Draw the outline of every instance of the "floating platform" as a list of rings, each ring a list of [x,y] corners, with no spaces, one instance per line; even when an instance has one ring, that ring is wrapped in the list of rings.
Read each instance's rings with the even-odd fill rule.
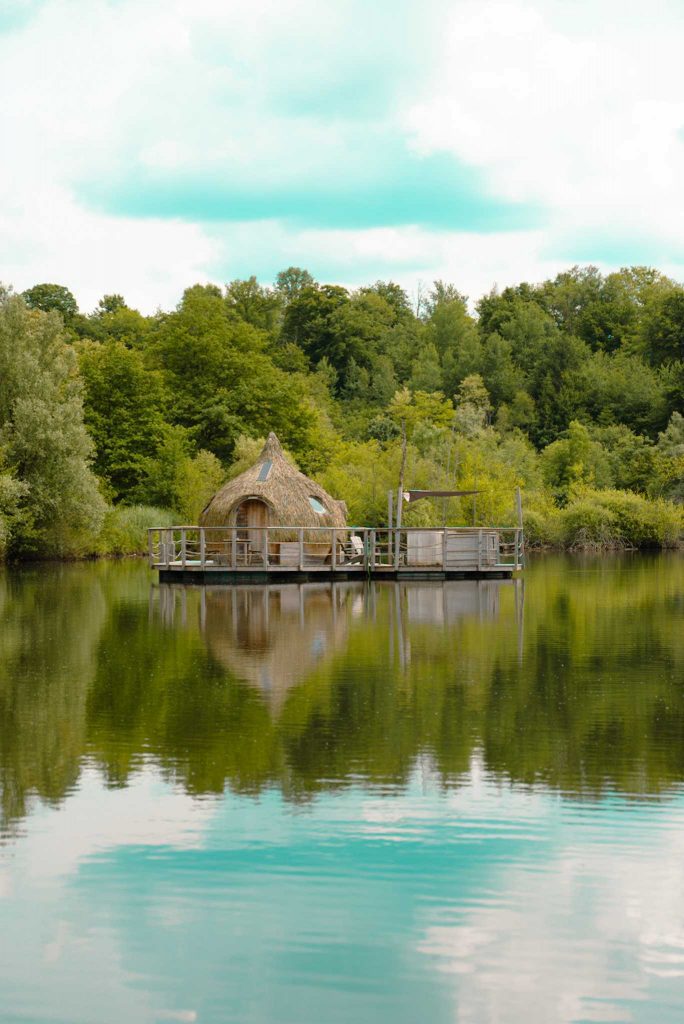
[[[237,527],[179,526],[149,529],[149,561],[162,582],[210,584],[267,583],[271,581],[389,579],[459,579],[508,578],[522,570],[524,561],[523,530],[519,527],[467,527],[376,529],[365,528]]]

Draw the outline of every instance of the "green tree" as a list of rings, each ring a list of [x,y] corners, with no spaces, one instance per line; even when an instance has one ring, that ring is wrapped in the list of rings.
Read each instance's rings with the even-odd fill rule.
[[[676,361],[684,362],[684,288],[674,286],[654,297],[647,310],[642,329],[643,346],[648,359],[655,365]]]
[[[79,312],[76,300],[72,292],[65,287],[57,284],[44,283],[38,284],[23,292],[22,296],[28,308],[48,312],[57,311],[61,316],[67,326]]]
[[[317,414],[302,376],[282,372],[265,352],[266,340],[264,333],[230,314],[218,289],[196,286],[186,292],[176,311],[163,317],[156,327],[148,349],[150,361],[164,373],[169,399],[169,419],[187,429],[196,448],[213,452],[223,462],[230,461],[237,436],[244,433],[264,435],[273,430],[304,461],[321,439],[316,434]]]
[[[94,315],[103,315],[113,313],[122,308],[127,308],[127,305],[122,295],[116,293],[104,295],[99,301]]]
[[[115,340],[121,342],[130,348],[144,348],[152,325],[152,319],[144,316],[138,311],[129,307],[121,295],[104,295],[92,316],[88,317],[85,325],[78,330],[79,334],[99,341]]]
[[[311,287],[316,288],[316,282],[310,273],[305,269],[292,266],[279,272],[276,277],[275,288],[282,298],[284,305],[288,305],[300,294],[303,289]]]
[[[455,399],[455,423],[458,430],[465,435],[472,437],[482,432],[489,422],[492,409],[488,392],[482,378],[479,374],[473,374],[465,378],[459,386]]]
[[[292,342],[300,346],[314,365],[324,357],[339,371],[344,369],[351,356],[355,354],[340,333],[339,324],[334,321],[333,316],[338,310],[349,304],[349,295],[346,289],[338,286],[326,285],[322,286],[308,285],[303,287],[287,305],[283,323],[282,336],[285,341]]]
[[[573,421],[564,435],[544,449],[541,456],[541,465],[545,482],[561,497],[566,497],[575,485],[582,484],[598,487],[610,487],[612,482],[610,471],[610,464],[602,445],[597,441],[593,440],[586,426],[578,421]]]
[[[491,398],[493,406],[497,408],[503,403],[513,403],[517,394],[525,389],[525,377],[520,367],[515,364],[512,354],[512,346],[510,342],[495,333],[486,338],[482,347],[481,374]]]
[[[437,350],[434,344],[428,342],[420,350],[413,362],[410,384],[412,390],[430,392],[441,391],[443,386],[442,373]]]
[[[674,458],[684,457],[684,417],[680,412],[674,411],[666,429],[658,435],[658,448],[667,456]]]
[[[360,294],[375,294],[385,302],[393,311],[396,320],[411,320],[413,316],[411,305],[406,291],[399,285],[391,281],[387,282],[378,280],[370,287],[360,289]]]
[[[475,322],[468,314],[464,298],[451,286],[445,286],[440,282],[435,282],[435,289],[428,304],[429,316],[427,323],[428,337],[435,347],[442,362],[444,387],[450,393],[455,391],[460,381],[470,374],[480,372],[482,360],[482,347]]]
[[[11,542],[12,534],[20,528],[22,519],[21,512],[21,501],[27,496],[29,489],[28,485],[18,480],[0,464],[0,561],[4,558]]]
[[[636,433],[624,424],[616,424],[604,427],[593,427],[590,431],[592,437],[603,446],[610,466],[610,475],[613,486],[621,489],[638,491],[644,494],[655,496],[662,494],[670,482],[671,470],[666,455],[648,439]]]
[[[283,297],[278,291],[265,288],[258,283],[256,276],[252,276],[245,280],[236,279],[226,286],[226,292],[225,299],[227,307],[235,313],[240,319],[256,328],[270,333],[274,333],[283,305]]]
[[[597,352],[577,365],[566,377],[567,385],[571,386],[576,396],[576,411],[584,410],[587,417],[600,424],[623,423],[632,430],[654,436],[667,422],[668,406],[664,384],[658,372],[633,355],[622,351],[612,354]]]
[[[85,534],[97,533],[103,521],[105,505],[90,467],[93,447],[84,425],[81,389],[74,350],[64,342],[60,316],[27,309],[22,298],[0,292],[0,444],[13,476],[27,486],[27,491],[22,500],[18,527],[12,539],[12,549],[28,553],[66,552]]]
[[[102,344],[84,341],[79,348],[79,364],[84,387],[84,420],[95,445],[94,469],[107,485],[113,501],[147,501],[150,497],[140,492],[148,475],[148,462],[155,458],[166,437],[167,427],[164,412],[167,402],[161,373],[146,368],[141,352],[131,350],[117,340]]]

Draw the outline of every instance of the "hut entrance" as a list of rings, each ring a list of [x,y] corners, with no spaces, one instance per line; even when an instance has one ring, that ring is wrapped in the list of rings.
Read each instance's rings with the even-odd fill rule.
[[[238,528],[237,537],[247,562],[252,561],[254,556],[258,558],[265,559],[267,544],[267,536],[262,528],[269,526],[269,509],[266,503],[256,498],[248,498],[239,505],[235,514],[235,524]]]

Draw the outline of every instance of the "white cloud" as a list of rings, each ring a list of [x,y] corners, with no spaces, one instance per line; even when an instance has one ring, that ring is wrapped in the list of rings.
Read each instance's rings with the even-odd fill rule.
[[[524,1020],[532,1024],[640,1020],[639,1007],[672,1007],[672,992],[680,991],[684,972],[684,839],[681,803],[672,803],[623,821],[617,808],[591,808],[561,804],[553,815],[546,795],[529,792],[526,822],[529,835],[552,828],[555,842],[545,858],[523,856],[506,862],[498,879],[494,875],[484,897],[451,914],[448,907],[426,910],[418,953],[429,958],[453,987],[455,1022]]]
[[[60,877],[75,873],[86,858],[124,846],[162,846],[183,849],[200,848],[215,811],[216,801],[198,800],[164,783],[154,768],[145,767],[121,789],[108,789],[103,786],[100,774],[91,768],[83,771],[77,789],[57,807],[37,806],[25,824],[11,882],[5,875],[4,895],[8,897],[17,883],[32,885],[52,879],[59,885]],[[0,886],[0,899],[4,890]]]
[[[455,7],[444,35],[445,45],[442,63],[425,83],[423,95],[406,114],[406,123],[420,152],[447,151],[479,168],[497,194],[520,201],[538,201],[548,209],[547,247],[568,232],[588,231],[598,235],[655,236],[663,240],[665,254],[673,245],[681,246],[684,212],[678,193],[684,170],[684,144],[680,135],[684,119],[684,95],[681,88],[681,8],[657,0],[645,18],[643,7],[615,2],[566,4],[530,2],[468,2]]]
[[[375,9],[351,0],[321,6],[312,0],[169,0],[46,0],[27,21],[0,36],[0,88],[6,100],[0,109],[0,278],[22,289],[44,279],[70,285],[86,310],[105,292],[119,291],[146,311],[176,303],[183,288],[194,281],[252,274],[299,262],[348,284],[390,275],[413,290],[419,279],[450,278],[474,298],[492,286],[554,274],[578,253],[608,269],[612,260],[655,262],[677,277],[684,268],[684,211],[678,193],[684,173],[684,101],[680,81],[680,10],[677,4],[656,0],[646,15],[635,3],[467,0],[403,5],[395,18],[382,3]],[[485,235],[411,227],[337,231],[296,228],[274,221],[222,224],[104,214],[83,201],[82,184],[112,181],[138,167],[169,172],[201,169],[221,178],[228,164],[252,181],[270,176],[301,186],[323,174],[337,152],[356,152],[359,169],[369,157],[355,134],[361,125],[403,132],[407,143],[423,154],[447,152],[477,169],[495,197],[541,205],[544,222],[535,230]],[[358,88],[341,103],[351,66],[358,76]]]

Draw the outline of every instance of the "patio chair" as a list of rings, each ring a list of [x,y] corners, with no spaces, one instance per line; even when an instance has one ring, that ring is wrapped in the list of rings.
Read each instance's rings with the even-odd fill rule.
[[[352,534],[344,545],[344,551],[345,561],[350,564],[361,564],[364,559],[364,544],[362,538]]]

